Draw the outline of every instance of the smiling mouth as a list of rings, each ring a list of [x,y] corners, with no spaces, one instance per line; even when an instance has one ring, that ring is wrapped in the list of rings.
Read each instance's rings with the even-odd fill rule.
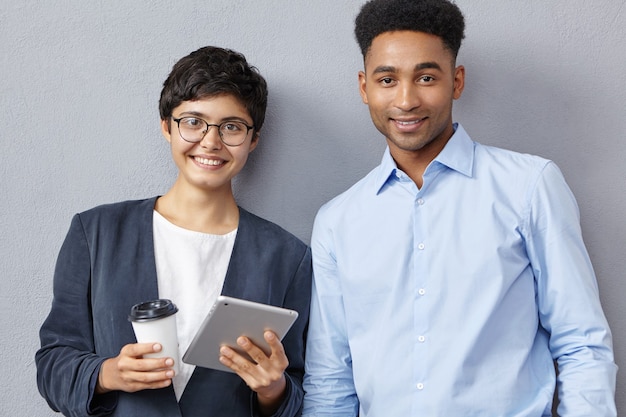
[[[216,166],[224,164],[224,160],[219,160],[203,158],[199,157],[194,157],[194,160],[199,163],[203,165]]]
[[[411,120],[404,120],[392,119],[394,118],[390,119],[395,123],[401,126],[407,126],[407,127],[419,124],[420,123],[426,119],[426,118],[415,119]]]

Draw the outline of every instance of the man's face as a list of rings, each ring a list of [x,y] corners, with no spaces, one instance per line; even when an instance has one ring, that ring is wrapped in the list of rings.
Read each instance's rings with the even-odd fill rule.
[[[439,37],[421,32],[409,31],[385,32],[374,39],[365,58],[365,71],[359,73],[360,92],[364,103],[368,105],[373,122],[377,128],[386,138],[394,159],[403,152],[418,153],[433,158],[439,153],[453,133],[452,120],[452,100],[460,97],[464,86],[464,67],[455,68],[453,55],[445,46]]]

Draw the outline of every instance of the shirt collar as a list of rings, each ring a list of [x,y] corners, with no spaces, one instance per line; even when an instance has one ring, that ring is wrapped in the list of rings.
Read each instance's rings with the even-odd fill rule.
[[[466,176],[471,177],[473,172],[474,156],[474,143],[459,122],[453,124],[455,132],[443,149],[431,163],[427,169],[427,172],[434,165],[442,165],[448,168],[456,171]],[[376,181],[376,193],[380,192],[382,188],[391,178],[396,176],[396,172],[399,170],[390,153],[389,147],[387,146],[384,153],[379,169]]]

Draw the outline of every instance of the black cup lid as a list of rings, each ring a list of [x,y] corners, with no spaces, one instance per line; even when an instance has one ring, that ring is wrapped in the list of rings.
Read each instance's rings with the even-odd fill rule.
[[[135,322],[148,321],[163,318],[175,314],[178,310],[175,304],[174,304],[168,299],[158,299],[137,304],[132,307],[129,317],[128,316],[129,321],[137,321]]]

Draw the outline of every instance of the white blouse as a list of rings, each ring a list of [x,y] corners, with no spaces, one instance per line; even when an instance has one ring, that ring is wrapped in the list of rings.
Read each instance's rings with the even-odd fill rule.
[[[214,235],[188,230],[172,224],[155,210],[153,217],[153,229],[159,298],[169,298],[178,308],[176,319],[180,357],[184,354],[212,305],[221,292],[237,233],[237,229],[224,235]],[[184,363],[178,358],[173,358],[179,362],[180,371],[172,380],[177,399],[179,400],[196,366]]]

